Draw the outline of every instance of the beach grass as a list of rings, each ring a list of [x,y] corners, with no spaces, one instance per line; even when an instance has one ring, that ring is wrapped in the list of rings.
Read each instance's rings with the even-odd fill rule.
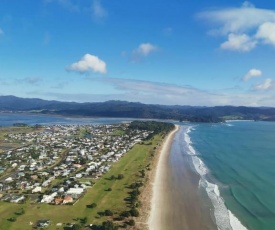
[[[84,217],[87,224],[100,224],[107,219],[111,219],[113,217],[101,216],[97,213],[103,212],[106,210],[111,210],[116,217],[123,211],[131,209],[125,200],[125,198],[129,197],[129,191],[131,191],[128,186],[137,181],[142,181],[146,180],[141,175],[140,170],[148,170],[148,165],[152,160],[152,154],[156,151],[156,147],[163,141],[163,135],[155,135],[152,139],[141,144],[137,144],[117,162],[114,163],[109,171],[99,179],[92,182],[96,182],[93,187],[88,189],[85,195],[77,202],[73,205],[62,205],[32,204],[28,201],[24,204],[15,204],[3,202],[0,202],[0,225],[5,229],[19,230],[20,229],[32,229],[30,223],[34,223],[38,220],[50,219],[51,223],[47,229],[63,229],[64,225],[59,227],[56,226],[57,223],[74,223],[83,224]],[[24,208],[24,214],[20,215],[15,214],[20,208]],[[120,174],[124,175],[122,179],[112,179],[112,176],[116,177]],[[88,206],[95,202],[97,206],[93,208]],[[15,222],[11,221],[12,217],[16,217]]]

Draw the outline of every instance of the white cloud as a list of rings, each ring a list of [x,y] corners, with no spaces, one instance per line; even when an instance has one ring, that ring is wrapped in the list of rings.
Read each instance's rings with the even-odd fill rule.
[[[159,48],[156,46],[150,43],[143,43],[139,45],[138,48],[134,49],[132,52],[132,60],[134,61],[138,61],[142,58],[147,56],[154,52],[158,51]]]
[[[101,20],[109,15],[108,14],[108,13],[106,9],[101,5],[101,1],[99,0],[94,0],[92,6],[92,11],[93,17],[97,20]]]
[[[82,73],[91,72],[91,71],[96,72],[103,74],[105,74],[107,71],[106,67],[106,63],[100,59],[96,56],[89,54],[85,54],[79,61],[72,64],[69,67],[65,68],[69,71],[74,71]]]
[[[254,85],[253,89],[258,90],[270,90],[275,89],[275,84],[273,80],[269,78],[265,80],[263,81],[265,82],[258,84]]]
[[[84,80],[91,81],[85,83],[90,86],[85,91],[84,87],[81,93],[74,93],[69,87],[62,90],[59,88],[53,89],[53,91],[48,91],[38,90],[26,93],[30,93],[32,97],[40,95],[52,100],[53,99],[68,101],[68,100],[81,102],[96,101],[119,100],[135,101],[147,104],[187,105],[200,106],[217,106],[221,105],[248,106],[270,106],[275,107],[275,83],[271,80],[264,81],[263,87],[257,87],[260,89],[256,90],[243,91],[240,89],[227,89],[215,91],[209,91],[200,89],[190,86],[172,84],[142,80],[136,80],[116,78],[88,77]],[[10,93],[12,84],[1,87],[2,91],[5,92]],[[108,91],[104,90],[108,87]]]
[[[234,34],[232,33],[228,35],[228,40],[221,44],[221,49],[230,50],[236,51],[247,52],[251,50],[256,46],[257,42],[257,41],[249,37],[248,35],[244,34]]]
[[[147,56],[151,53],[157,50],[158,48],[155,46],[149,43],[142,43],[144,44],[140,44],[138,48],[135,50],[133,51],[136,53],[142,56]]]
[[[112,91],[112,94],[100,94],[91,96],[91,98],[99,100],[101,97],[101,101],[108,100],[118,100],[137,101],[148,104],[190,105],[201,106],[233,105],[238,106],[275,106],[275,94],[272,94],[272,91],[267,92],[263,91],[250,91],[244,92],[236,89],[232,90],[206,91],[190,86],[184,86],[173,84],[164,83],[140,80],[135,80],[115,78],[89,78],[90,81],[98,81],[113,86],[116,91]],[[271,98],[274,99],[272,102]]]
[[[250,69],[243,77],[243,81],[247,81],[252,78],[255,77],[261,77],[262,75],[262,71],[258,69]]]
[[[219,9],[211,10],[199,13],[198,18],[205,19],[210,22],[217,26],[216,29],[210,31],[209,33],[224,36],[228,36],[228,41],[224,42],[221,46],[223,49],[224,45],[228,50],[243,51],[249,51],[256,47],[256,44],[263,42],[263,43],[275,45],[275,11],[267,9],[263,9],[257,8],[249,2],[245,1],[241,7]],[[244,46],[240,46],[240,49],[236,49],[238,42],[242,42]],[[231,41],[229,40],[231,37]]]
[[[256,38],[261,39],[265,42],[264,43],[270,44],[274,46],[275,46],[275,22],[267,22],[263,24],[259,27],[259,28],[256,34]]]
[[[4,35],[4,31],[0,28],[0,36],[3,35]]]
[[[115,86],[115,88],[120,90],[133,92],[136,91],[142,93],[148,93],[150,94],[155,93],[156,95],[161,93],[171,95],[186,95],[193,92],[197,90],[192,87],[186,86],[181,86],[165,83],[153,82],[149,81],[137,80],[122,79],[116,78],[109,78],[107,79],[101,79],[99,80],[104,81],[111,84]]]
[[[275,11],[271,10],[257,8],[252,5],[249,5],[247,1],[245,4],[238,8],[228,8],[213,10],[206,11],[198,14],[199,18],[205,19],[216,24],[220,26],[218,30],[221,34],[235,33],[239,33],[253,29],[257,28],[264,23],[270,21],[275,22]]]

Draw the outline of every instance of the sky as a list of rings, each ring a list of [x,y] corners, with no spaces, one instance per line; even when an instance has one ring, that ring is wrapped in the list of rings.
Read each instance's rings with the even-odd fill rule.
[[[220,0],[197,1],[183,0],[130,0],[0,0],[0,95],[11,95],[27,98],[39,98],[50,100],[84,102],[101,102],[111,100],[122,100],[150,104],[212,106],[220,105],[267,106],[275,107],[275,1],[242,1]]]

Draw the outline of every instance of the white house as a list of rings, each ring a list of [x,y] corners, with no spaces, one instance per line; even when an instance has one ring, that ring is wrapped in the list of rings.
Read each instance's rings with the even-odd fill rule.
[[[43,187],[38,186],[36,187],[32,190],[32,193],[36,193],[41,192],[42,188]]]

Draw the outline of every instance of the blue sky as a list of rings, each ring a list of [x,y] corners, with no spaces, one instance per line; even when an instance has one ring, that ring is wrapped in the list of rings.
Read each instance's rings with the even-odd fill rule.
[[[111,0],[22,0],[18,1],[2,0],[0,4],[0,95],[12,95],[29,98],[41,98],[51,100],[89,102],[112,100],[123,100],[154,104],[185,105],[220,105],[275,106],[275,1],[245,1],[211,0],[207,1],[163,0],[156,1],[150,0]]]

